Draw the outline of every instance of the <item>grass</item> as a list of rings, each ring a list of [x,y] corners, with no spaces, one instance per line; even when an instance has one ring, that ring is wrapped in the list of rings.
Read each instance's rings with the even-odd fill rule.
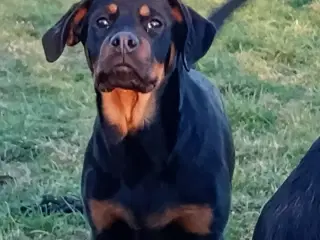
[[[279,0],[261,1],[253,0],[248,6],[235,14],[220,32],[206,57],[199,62],[198,67],[210,77],[220,88],[224,95],[228,113],[232,123],[236,150],[237,162],[233,183],[233,206],[226,234],[226,240],[246,240],[250,238],[261,207],[288,175],[320,132],[320,93],[319,89],[320,47],[320,0]],[[79,185],[84,151],[92,126],[95,114],[94,95],[91,79],[80,46],[66,51],[61,59],[55,64],[46,63],[39,39],[45,30],[59,18],[73,1],[52,0],[1,0],[0,5],[0,145],[0,175],[8,174],[16,179],[13,183],[0,185],[0,240],[17,240],[40,239],[45,240],[80,239],[88,239],[88,229],[82,216],[78,214],[44,216],[36,212],[27,217],[17,211],[22,202],[33,203],[40,200],[41,195],[48,193],[57,195],[72,194],[79,194]],[[217,2],[210,0],[188,0],[187,2],[205,15],[209,5],[216,6]]]

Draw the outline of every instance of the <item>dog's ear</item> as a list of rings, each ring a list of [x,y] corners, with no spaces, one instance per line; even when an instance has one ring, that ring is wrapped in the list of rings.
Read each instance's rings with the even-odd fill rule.
[[[80,41],[79,37],[81,28],[81,23],[88,11],[90,0],[83,0],[82,2],[76,3],[62,16],[60,20],[43,35],[42,39],[42,43],[45,55],[48,62],[53,62],[57,60],[61,55],[65,47],[65,45],[72,46],[76,44]]]
[[[215,26],[208,20],[186,5],[182,4],[180,0],[169,0],[172,10],[172,15],[176,22],[173,28],[173,40],[175,44],[177,49],[181,54],[184,64],[184,65],[188,71],[191,65],[192,65],[205,55],[209,49],[215,36],[216,32]]]
[[[187,69],[206,54],[210,47],[217,31],[220,29],[226,19],[238,8],[244,4],[248,0],[229,0],[219,8],[214,10],[208,17],[208,19],[204,18],[191,8],[181,3],[181,0],[168,0],[172,8],[172,15],[176,21],[173,30],[174,41],[178,50],[182,53],[184,64]]]

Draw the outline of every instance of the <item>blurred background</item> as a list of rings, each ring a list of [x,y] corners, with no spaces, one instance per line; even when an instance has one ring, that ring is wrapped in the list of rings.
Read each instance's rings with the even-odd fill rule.
[[[226,23],[207,55],[198,63],[197,68],[204,72],[222,91],[233,129],[237,161],[233,183],[233,205],[229,223],[226,233],[226,240],[244,240],[251,239],[252,232],[261,208],[268,199],[291,171],[319,134],[320,130],[320,70],[320,0],[249,0],[250,4],[238,11]],[[89,238],[84,218],[79,214],[43,216],[36,211],[28,217],[14,210],[22,203],[34,203],[40,201],[43,194],[63,195],[68,194],[78,195],[83,156],[96,112],[93,86],[90,74],[87,68],[81,45],[66,50],[60,60],[52,64],[46,63],[40,40],[43,33],[61,17],[74,1],[68,0],[0,0],[0,240],[26,240],[30,239],[53,240],[80,240]],[[211,8],[218,6],[223,1],[205,0],[184,0],[205,16]]]

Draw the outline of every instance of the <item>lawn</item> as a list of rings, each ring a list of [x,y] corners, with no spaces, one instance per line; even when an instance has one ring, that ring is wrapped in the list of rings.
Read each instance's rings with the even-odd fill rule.
[[[207,74],[223,93],[227,109],[233,128],[237,162],[233,183],[233,205],[229,223],[226,233],[226,240],[246,240],[250,238],[261,207],[293,169],[301,157],[320,133],[320,70],[320,0],[252,0],[248,6],[235,14],[220,32],[208,54],[198,63],[198,68]],[[29,239],[54,240],[75,240],[88,239],[88,229],[83,218],[80,214],[42,216],[38,211],[29,216],[25,216],[17,211],[21,203],[34,203],[40,200],[42,195],[48,193],[56,195],[79,194],[79,184],[84,151],[92,126],[96,111],[92,81],[80,46],[67,50],[58,62],[50,64],[45,61],[40,39],[45,30],[59,18],[74,1],[68,0],[0,0],[0,175],[7,174],[15,178],[14,182],[0,185],[0,240],[25,240]],[[211,0],[188,0],[187,2],[203,14],[207,13],[204,9],[216,6],[220,2]]]

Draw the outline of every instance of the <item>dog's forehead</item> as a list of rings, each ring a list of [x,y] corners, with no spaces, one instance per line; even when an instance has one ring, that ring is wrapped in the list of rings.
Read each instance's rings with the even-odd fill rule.
[[[161,13],[166,13],[170,10],[170,6],[168,2],[168,0],[94,0],[93,2],[93,6],[97,8],[108,6],[112,4],[118,8],[119,8],[119,11],[126,11],[124,10],[133,11],[137,10],[142,6],[146,6],[157,11]]]

